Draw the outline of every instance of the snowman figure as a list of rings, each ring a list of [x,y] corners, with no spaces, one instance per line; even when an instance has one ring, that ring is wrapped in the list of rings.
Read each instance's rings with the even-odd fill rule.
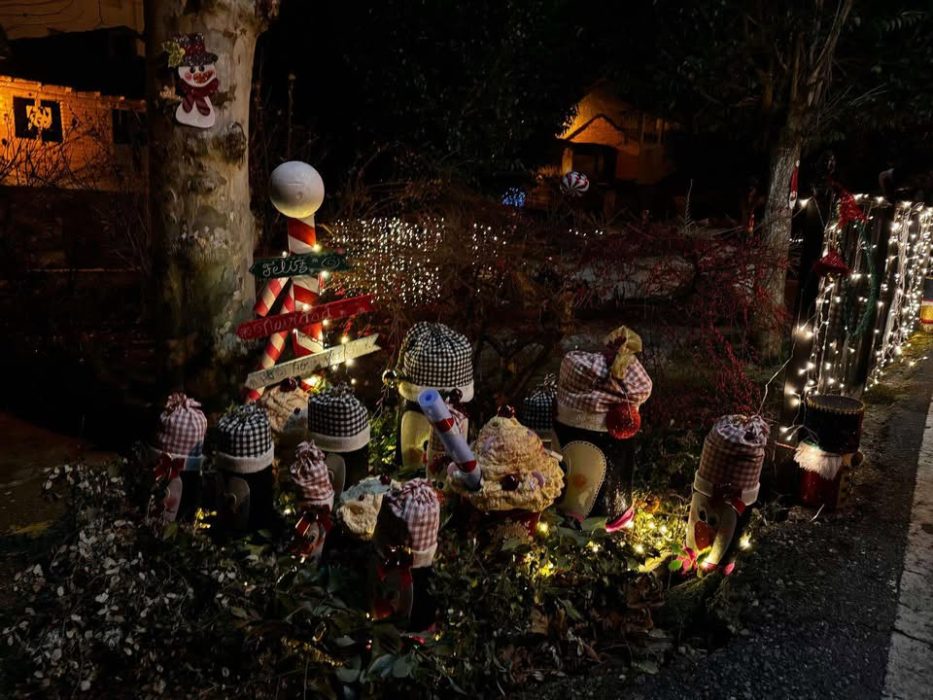
[[[216,120],[216,114],[209,97],[220,88],[216,67],[217,55],[206,51],[204,45],[204,37],[199,33],[179,36],[165,45],[169,55],[169,66],[177,69],[178,76],[177,89],[182,99],[175,112],[176,120],[181,124],[204,129],[212,127]]]

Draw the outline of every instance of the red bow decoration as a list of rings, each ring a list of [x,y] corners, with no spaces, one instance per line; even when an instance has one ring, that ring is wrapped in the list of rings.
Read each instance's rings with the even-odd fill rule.
[[[839,195],[839,219],[838,224],[840,229],[844,229],[847,224],[852,221],[866,221],[867,217],[857,203],[854,196],[847,190],[837,183],[833,183]]]
[[[215,93],[219,88],[219,81],[216,77],[203,86],[193,86],[187,83],[181,83],[180,88],[184,95],[182,106],[184,111],[187,113],[191,112],[193,107],[196,106],[200,114],[206,116],[210,113],[211,109],[206,99]]]
[[[382,559],[377,565],[376,571],[379,582],[384,582],[387,576],[393,572],[398,572],[401,584],[407,586],[412,584],[412,579],[411,568],[413,561],[411,553],[400,547],[389,547]]]
[[[179,476],[184,469],[186,459],[183,457],[172,458],[169,454],[163,452],[160,455],[154,470],[156,480],[164,479],[170,481]]]
[[[813,270],[817,275],[830,274],[837,274],[848,275],[850,270],[836,249],[831,248],[828,252],[813,265]]]

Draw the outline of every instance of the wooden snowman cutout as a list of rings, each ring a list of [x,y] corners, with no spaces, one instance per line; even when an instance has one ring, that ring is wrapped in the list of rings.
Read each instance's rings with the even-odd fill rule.
[[[180,36],[165,44],[169,57],[169,66],[177,70],[177,80],[176,89],[182,99],[175,112],[175,118],[181,124],[203,129],[211,128],[216,123],[216,113],[210,98],[219,88],[216,65],[217,55],[205,50],[203,35],[195,33]]]
[[[857,399],[838,395],[820,394],[807,396],[805,403],[804,421],[800,433],[801,440],[795,454],[795,460],[801,468],[800,497],[804,504],[815,507],[823,507],[830,512],[839,506],[844,497],[844,486],[849,470],[860,462],[859,450],[864,404]]]
[[[399,487],[390,489],[383,498],[374,533],[374,559],[371,571],[371,607],[373,616],[377,619],[392,617],[406,619],[419,628],[427,628],[433,615],[428,595],[427,579],[430,575],[437,547],[440,522],[440,503],[436,492],[427,480],[416,477]]]

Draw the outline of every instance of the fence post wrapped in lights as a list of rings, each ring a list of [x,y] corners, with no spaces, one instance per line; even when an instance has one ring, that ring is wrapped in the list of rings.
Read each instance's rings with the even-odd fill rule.
[[[868,222],[839,227],[834,219],[825,228],[826,249],[838,247],[852,264],[848,278],[827,276],[821,279],[812,315],[794,328],[794,344],[810,343],[809,354],[796,351],[785,381],[785,425],[780,428],[781,436],[795,437],[793,427],[799,423],[799,410],[808,395],[831,393],[857,397],[880,381],[886,367],[901,357],[919,320],[922,295],[933,243],[933,208],[906,202],[883,208],[883,198],[870,199],[867,195],[854,195],[855,202],[866,205]]]

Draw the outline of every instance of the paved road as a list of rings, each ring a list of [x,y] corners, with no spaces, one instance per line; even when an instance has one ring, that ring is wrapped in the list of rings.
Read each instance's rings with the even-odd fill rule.
[[[933,673],[924,673],[921,664],[933,665],[933,614],[929,606],[933,590],[933,436],[929,436],[921,454],[933,386],[933,359],[893,373],[886,384],[898,396],[892,404],[871,406],[864,427],[863,446],[867,462],[854,475],[852,505],[838,514],[810,522],[811,512],[793,508],[787,521],[766,525],[755,548],[729,583],[732,597],[742,611],[737,633],[704,658],[680,653],[656,675],[621,680],[619,672],[573,679],[542,689],[541,697],[654,699],[707,698],[721,700],[745,698],[834,698],[878,700],[884,696],[909,699],[933,698]],[[912,505],[917,512],[907,569],[902,578]],[[919,454],[921,461],[919,501],[913,498]],[[888,661],[897,616],[890,674]]]
[[[924,435],[917,462],[917,471],[905,559],[900,581],[897,613],[889,652],[884,697],[902,699],[933,697],[933,403],[931,403],[926,420]]]

